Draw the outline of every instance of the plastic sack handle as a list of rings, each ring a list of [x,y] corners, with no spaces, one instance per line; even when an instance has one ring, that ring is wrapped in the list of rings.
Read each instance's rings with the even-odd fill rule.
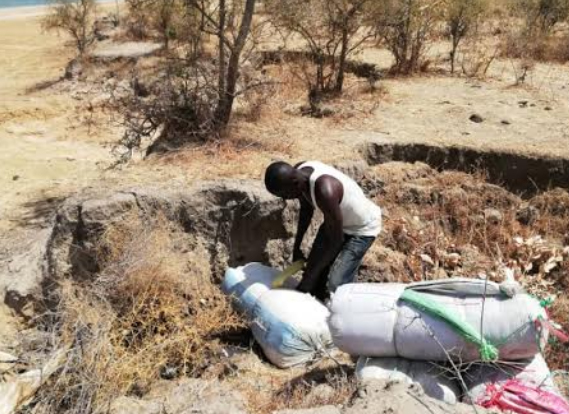
[[[272,283],[272,288],[278,288],[282,287],[286,280],[293,275],[299,271],[303,269],[305,262],[304,260],[299,260],[293,263],[289,267],[285,268],[280,274],[279,273]]]

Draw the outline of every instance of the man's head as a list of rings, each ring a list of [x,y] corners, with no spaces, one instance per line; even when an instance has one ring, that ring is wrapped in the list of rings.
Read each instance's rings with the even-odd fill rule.
[[[268,191],[274,195],[286,199],[290,199],[299,198],[302,193],[302,174],[296,169],[286,162],[274,162],[266,169],[265,176],[265,185]]]

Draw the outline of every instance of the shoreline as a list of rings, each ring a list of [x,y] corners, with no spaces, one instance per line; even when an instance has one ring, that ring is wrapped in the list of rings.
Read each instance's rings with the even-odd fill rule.
[[[44,15],[48,9],[49,5],[35,5],[31,6],[24,6],[14,7],[0,8],[0,21],[7,21],[40,17]],[[115,2],[115,0],[101,0],[100,2],[102,7],[107,8],[111,7]],[[119,4],[122,5],[124,4],[124,0],[119,0]]]

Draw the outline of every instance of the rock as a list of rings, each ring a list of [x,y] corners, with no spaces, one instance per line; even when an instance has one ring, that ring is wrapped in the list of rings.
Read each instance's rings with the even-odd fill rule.
[[[341,161],[333,164],[333,166],[342,172],[347,175],[360,184],[364,180],[369,169],[368,164],[363,160],[359,160],[357,161]]]
[[[538,219],[539,215],[539,211],[536,207],[529,205],[521,208],[516,212],[516,217],[517,221],[524,225],[531,225]]]
[[[83,72],[83,64],[79,58],[74,58],[76,59],[71,60],[66,67],[65,70],[64,78],[67,80],[75,80],[79,79],[79,78]]]
[[[475,123],[481,123],[485,120],[478,114],[472,114],[469,118],[469,120]]]
[[[13,181],[15,181],[19,180],[20,176],[18,175],[14,175],[12,178]]]
[[[197,379],[185,379],[178,382],[161,381],[155,385],[143,399],[131,397],[122,397],[114,401],[111,405],[110,414],[129,414],[133,413],[154,414],[172,413],[181,414],[246,414],[244,401],[241,395],[219,382],[213,382]]]
[[[547,106],[544,108],[544,110],[549,111],[553,110],[552,109],[551,107]]]
[[[331,107],[327,106],[322,106],[320,109],[320,113],[321,117],[329,117],[335,114],[336,111]]]
[[[133,82],[133,90],[136,96],[143,97],[148,97],[150,94],[150,90],[148,86],[144,83],[140,81],[138,77],[136,77]]]
[[[282,410],[273,412],[272,414],[341,414],[341,411],[335,406],[328,405],[320,407],[307,409],[291,410]]]
[[[485,209],[484,214],[485,219],[486,223],[493,225],[497,225],[502,222],[503,218],[502,214],[499,210],[490,208],[489,209]]]
[[[528,102],[527,100],[520,100],[522,101],[518,101],[518,104],[520,108],[525,108],[526,106],[527,108]]]
[[[122,59],[137,59],[143,57],[150,56],[163,48],[162,44],[150,42],[133,42],[117,43],[110,41],[106,42],[101,42],[92,53],[91,57],[96,60],[107,61]]]
[[[511,123],[511,122],[507,120],[503,120],[502,119],[501,124],[506,125],[510,125]]]
[[[22,246],[18,246],[10,260],[1,261],[0,266],[0,297],[2,303],[6,305],[19,316],[27,318],[31,316],[31,301],[41,293],[41,285],[44,276],[47,270],[48,264],[46,256],[50,238],[52,234],[52,230],[50,228],[37,230],[30,240],[26,240]]]

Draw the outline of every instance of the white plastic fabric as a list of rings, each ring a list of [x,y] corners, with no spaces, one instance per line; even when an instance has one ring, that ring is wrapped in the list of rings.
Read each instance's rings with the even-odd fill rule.
[[[327,308],[311,296],[297,291],[277,289],[268,291],[261,296],[254,307],[251,327],[253,334],[269,360],[278,367],[284,368],[306,363],[324,355],[328,350],[334,348],[327,322],[330,313]]]
[[[222,287],[225,293],[232,296],[235,307],[246,315],[250,322],[253,335],[270,361],[278,367],[285,368],[305,363],[315,359],[326,353],[333,345],[328,325],[329,311],[325,306],[310,295],[295,291],[289,289],[297,282],[289,279],[283,288],[270,290],[272,283],[279,271],[256,262],[237,268],[230,268],[226,272]]]
[[[279,270],[254,262],[240,267],[226,269],[224,280],[222,284],[222,290],[234,300],[234,306],[240,311],[250,315],[257,301],[262,294],[268,292],[271,288],[273,280],[279,275]],[[285,282],[284,288],[293,288],[295,283],[294,279],[290,279]]]
[[[538,354],[530,360],[518,361],[513,364],[488,365],[488,364],[474,366],[469,369],[467,373],[463,376],[468,388],[468,397],[474,402],[478,402],[483,400],[487,393],[487,386],[493,384],[499,385],[510,379],[516,379],[527,386],[535,387],[539,387],[554,394],[561,395],[555,384],[552,375],[542,354]]]
[[[445,361],[450,357],[466,362],[480,360],[479,347],[467,341],[457,333],[444,321],[420,311],[399,299],[407,284],[348,284],[340,287],[333,296],[330,307],[331,313],[329,324],[335,346],[352,355],[375,357],[401,357],[418,360]],[[466,322],[479,329],[482,323],[483,333],[487,340],[498,348],[500,360],[514,360],[531,358],[540,351],[540,343],[544,344],[547,338],[547,332],[538,330],[535,323],[537,317],[547,318],[538,301],[525,294],[519,294],[511,298],[489,295],[484,302],[482,295],[460,294],[434,295],[428,295],[459,315]],[[482,319],[482,307],[485,315]]]
[[[400,381],[408,384],[419,383],[427,395],[450,404],[456,404],[459,400],[461,393],[458,384],[446,376],[442,369],[430,363],[419,361],[414,361],[401,358],[377,358],[359,357],[356,367],[356,375],[359,381],[379,380],[394,381]]]

